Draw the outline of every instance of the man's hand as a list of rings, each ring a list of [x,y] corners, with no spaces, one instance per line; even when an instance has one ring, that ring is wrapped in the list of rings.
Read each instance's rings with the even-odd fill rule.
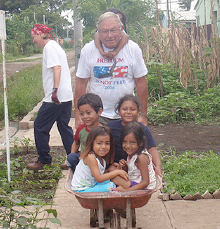
[[[147,117],[141,116],[142,115],[138,116],[138,122],[142,123],[143,125],[147,126]]]
[[[52,95],[51,97],[52,101],[53,102],[58,105],[61,104],[57,96],[57,92],[58,88],[53,88]]]

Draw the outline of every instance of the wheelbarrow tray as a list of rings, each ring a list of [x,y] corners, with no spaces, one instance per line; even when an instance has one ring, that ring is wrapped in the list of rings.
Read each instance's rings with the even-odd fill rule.
[[[126,210],[127,226],[136,225],[135,208],[142,207],[147,204],[152,194],[156,191],[162,187],[162,181],[161,177],[157,176],[157,181],[156,188],[152,190],[140,190],[120,192],[119,191],[105,192],[93,192],[87,193],[75,192],[71,190],[71,184],[73,173],[71,169],[69,169],[67,175],[65,186],[65,189],[70,193],[74,194],[81,206],[86,209],[94,209],[98,210],[98,217],[99,225],[101,228],[104,224],[103,214],[103,210],[112,209],[122,209]],[[92,214],[95,214],[90,210],[90,220]],[[90,223],[91,226],[91,220]]]

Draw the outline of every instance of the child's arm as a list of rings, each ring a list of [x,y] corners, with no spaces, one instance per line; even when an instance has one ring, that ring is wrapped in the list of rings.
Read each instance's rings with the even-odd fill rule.
[[[111,59],[113,59],[119,52],[124,46],[128,41],[129,39],[129,35],[125,33],[123,33],[122,37],[118,45],[113,51],[109,51],[108,53],[108,57]]]
[[[107,180],[111,180],[113,178],[117,176],[119,176],[128,181],[129,180],[128,175],[124,170],[115,170],[108,173],[101,174],[99,168],[98,169],[98,164],[96,159],[94,155],[90,154],[88,154],[84,159],[84,163],[89,166],[92,174],[97,182],[101,183]]]
[[[109,59],[108,53],[104,52],[103,48],[101,44],[100,38],[99,37],[99,33],[97,33],[99,32],[95,33],[94,38],[94,42],[100,53],[105,59]]]
[[[148,149],[148,152],[152,155],[152,159],[153,163],[155,166],[155,173],[162,177],[161,161],[161,159],[158,151],[156,147],[150,147],[152,148]]]
[[[127,189],[124,188],[120,186],[115,189],[115,190],[120,191],[126,191],[141,190],[145,189],[149,184],[149,175],[148,166],[145,166],[149,164],[149,159],[147,155],[145,154],[141,154],[139,157],[138,163],[137,167],[139,168],[141,172],[142,180],[141,182]]]
[[[71,153],[75,153],[79,150],[80,144],[80,142],[75,140],[74,141],[71,148]]]

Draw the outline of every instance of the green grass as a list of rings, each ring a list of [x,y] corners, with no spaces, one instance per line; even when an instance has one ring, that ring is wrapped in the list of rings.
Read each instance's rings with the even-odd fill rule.
[[[163,192],[167,192],[172,193],[178,192],[182,197],[188,194],[194,195],[195,193],[200,192],[201,196],[207,189],[212,195],[215,191],[215,190],[220,188],[220,157],[212,151],[205,153],[198,153],[190,151],[185,152],[181,155],[176,155],[176,151],[172,151],[168,154],[167,152],[163,153],[162,157],[163,179],[166,184],[163,189]]]
[[[43,96],[42,75],[42,68],[40,63],[34,66],[20,71],[7,79],[7,97],[8,109],[9,119],[14,121],[20,119],[28,113],[38,102],[42,100]],[[3,81],[0,84],[0,122],[4,122],[4,100]]]
[[[9,60],[8,62],[31,62],[37,60],[42,58],[29,59],[26,59],[22,58],[24,59],[20,58],[22,59],[18,58],[20,59],[16,59],[12,61],[11,59],[11,61]]]

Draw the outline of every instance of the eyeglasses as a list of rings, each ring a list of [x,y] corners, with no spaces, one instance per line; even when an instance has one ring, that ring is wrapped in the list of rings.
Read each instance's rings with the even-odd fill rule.
[[[120,29],[121,28],[114,28],[110,30],[100,30],[99,33],[103,35],[105,35],[110,34],[108,33],[115,35],[113,34],[117,34]]]

